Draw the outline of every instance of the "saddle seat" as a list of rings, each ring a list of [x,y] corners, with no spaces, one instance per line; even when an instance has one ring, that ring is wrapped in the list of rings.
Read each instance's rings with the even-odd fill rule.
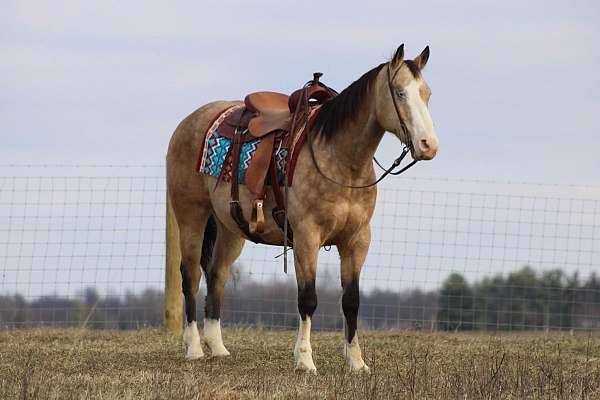
[[[304,92],[308,102],[314,104],[321,104],[328,99],[332,97],[332,90],[319,84],[314,84],[302,89],[298,89],[289,96],[282,93],[266,91],[252,93],[246,96],[244,100],[244,104],[248,110],[256,114],[248,123],[248,128],[253,137],[259,138],[277,130],[289,131],[290,127],[291,119],[302,99]],[[320,73],[316,73],[313,82],[317,83],[320,77]]]
[[[244,101],[246,108],[257,115],[249,121],[248,128],[253,137],[260,138],[276,130],[287,130],[291,120],[291,113],[288,104],[289,100],[289,96],[281,93],[267,91],[257,92],[247,95]]]

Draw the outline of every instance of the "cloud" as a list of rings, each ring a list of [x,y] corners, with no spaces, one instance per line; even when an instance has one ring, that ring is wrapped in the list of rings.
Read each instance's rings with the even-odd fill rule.
[[[4,57],[0,67],[0,126],[4,152],[40,153],[50,146],[54,157],[71,158],[74,151],[81,158],[129,160],[130,148],[137,148],[140,161],[162,160],[169,133],[181,119],[200,104],[217,99],[241,98],[247,92],[264,89],[288,92],[302,85],[316,69],[325,72],[325,81],[340,90],[368,69],[389,57],[400,42],[405,42],[408,55],[415,55],[428,43],[433,53],[425,75],[434,91],[431,107],[442,145],[439,159],[423,168],[442,175],[451,169],[462,174],[532,174],[531,178],[575,175],[592,180],[594,148],[600,146],[597,128],[600,55],[595,51],[600,35],[597,23],[598,7],[595,3],[555,4],[540,1],[483,4],[475,0],[451,4],[441,1],[400,4],[390,1],[367,5],[363,2],[189,2],[185,3],[59,1],[50,3],[6,2],[0,21],[0,50]],[[383,157],[395,155],[395,146],[383,146]],[[560,166],[554,161],[566,151],[566,165]]]

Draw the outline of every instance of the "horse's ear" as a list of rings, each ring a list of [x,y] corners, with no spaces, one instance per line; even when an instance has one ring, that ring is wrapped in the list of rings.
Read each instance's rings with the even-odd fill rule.
[[[404,57],[404,44],[401,44],[396,51],[392,59],[391,63],[393,67],[399,67],[403,61]]]
[[[426,46],[424,50],[421,53],[421,54],[414,59],[415,64],[418,66],[419,70],[422,70],[425,66],[426,65],[429,58],[430,53],[429,46]]]

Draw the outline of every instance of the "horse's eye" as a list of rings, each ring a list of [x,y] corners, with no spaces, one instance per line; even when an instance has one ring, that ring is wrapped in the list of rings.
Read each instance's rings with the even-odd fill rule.
[[[406,99],[406,92],[404,90],[400,89],[396,89],[395,92],[396,95],[398,99],[403,101],[404,100]]]

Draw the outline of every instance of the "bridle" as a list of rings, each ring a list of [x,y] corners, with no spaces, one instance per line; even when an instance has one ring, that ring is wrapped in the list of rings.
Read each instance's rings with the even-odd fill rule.
[[[317,162],[314,152],[313,144],[314,138],[314,134],[311,136],[309,131],[309,146],[311,157],[318,173],[327,180],[335,184],[344,188],[356,189],[367,188],[377,185],[380,182],[388,175],[392,175],[396,176],[401,174],[416,164],[419,160],[414,160],[399,170],[394,172],[395,169],[399,167],[401,163],[408,153],[413,149],[413,145],[410,139],[410,133],[402,117],[398,103],[394,93],[392,82],[399,70],[397,70],[392,77],[391,72],[391,62],[387,64],[388,86],[400,126],[408,143],[403,148],[401,154],[397,157],[389,168],[385,169],[374,156],[373,158],[378,167],[380,167],[384,171],[382,175],[372,183],[364,185],[348,185],[341,183],[334,179],[324,174]]]

